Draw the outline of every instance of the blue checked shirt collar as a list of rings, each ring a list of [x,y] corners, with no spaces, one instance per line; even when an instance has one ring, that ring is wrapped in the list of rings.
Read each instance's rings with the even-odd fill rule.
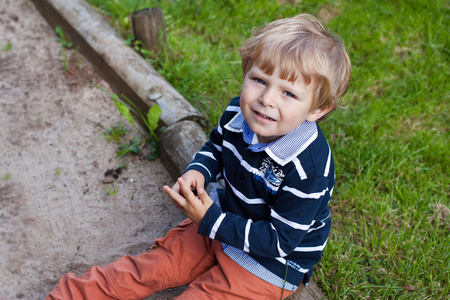
[[[306,121],[301,124],[294,130],[280,138],[270,143],[256,143],[256,135],[251,130],[240,110],[225,126],[226,129],[235,132],[242,132],[244,141],[249,144],[250,144],[249,149],[255,152],[265,151],[274,161],[283,166],[296,157],[316,139],[318,134],[317,123]]]

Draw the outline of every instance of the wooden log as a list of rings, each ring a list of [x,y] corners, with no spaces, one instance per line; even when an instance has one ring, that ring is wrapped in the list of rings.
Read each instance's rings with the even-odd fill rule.
[[[168,127],[159,137],[159,145],[161,157],[166,168],[175,181],[179,177],[192,160],[194,156],[208,140],[207,136],[203,132],[201,126],[197,123],[193,121],[182,121]]]
[[[155,7],[151,8],[137,11],[132,14],[131,21],[132,26],[135,39],[142,41],[143,45],[147,50],[152,51],[155,55],[164,50],[164,48],[167,42],[163,14],[162,9]]]
[[[288,297],[287,300],[328,300],[328,299],[323,293],[320,288],[315,281],[311,279],[309,283],[306,287],[302,285],[302,287],[298,289],[295,293]]]
[[[193,120],[200,121],[205,118],[177,91],[141,56],[130,47],[125,45],[122,37],[84,0],[32,0],[37,8],[53,28],[58,25],[62,27],[68,39],[72,41],[79,47],[80,51],[96,68],[99,73],[111,86],[117,95],[124,95],[134,103],[143,114],[147,114],[149,108],[157,103],[163,111],[161,118],[161,125],[168,126],[182,120]]]

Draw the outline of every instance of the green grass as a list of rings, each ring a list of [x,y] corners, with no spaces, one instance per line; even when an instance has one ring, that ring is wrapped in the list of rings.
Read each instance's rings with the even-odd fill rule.
[[[13,45],[11,43],[7,43],[2,49],[2,51],[9,51],[13,49]]]
[[[119,187],[112,185],[113,186],[105,185],[104,186],[104,190],[107,195],[114,196],[118,193],[120,189],[119,188]]]
[[[450,266],[449,153],[448,149],[449,127],[449,4],[444,0],[356,1],[311,1],[174,1],[88,0],[104,14],[125,38],[130,34],[127,14],[134,10],[158,5],[164,12],[169,46],[175,55],[173,60],[168,56],[153,57],[148,59],[160,73],[214,125],[230,99],[240,93],[242,75],[238,50],[243,41],[249,37],[251,28],[282,17],[288,17],[304,12],[311,13],[326,21],[327,27],[341,35],[347,46],[353,64],[353,75],[350,88],[343,103],[347,108],[333,113],[321,126],[329,139],[336,161],[336,188],[331,203],[334,223],[331,236],[320,265],[316,268],[315,279],[330,299],[445,299],[450,293]]]
[[[54,171],[55,176],[56,175],[60,175],[63,171],[63,169],[59,167],[56,167]]]
[[[113,142],[113,141],[117,142],[121,142],[122,138],[127,134],[128,129],[124,127],[124,126],[120,121],[118,125],[111,125],[110,128],[106,128],[102,134],[108,142]]]
[[[12,178],[12,177],[11,173],[7,173],[3,175],[0,177],[0,180],[8,180]]]

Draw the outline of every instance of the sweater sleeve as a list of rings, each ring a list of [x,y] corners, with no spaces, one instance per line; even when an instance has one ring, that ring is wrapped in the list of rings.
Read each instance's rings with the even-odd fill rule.
[[[219,207],[213,205],[206,214],[200,225],[199,233],[233,246],[251,254],[267,257],[285,257],[295,250],[299,245],[313,247],[317,247],[325,242],[326,238],[319,235],[319,239],[315,236],[311,244],[308,240],[308,234],[324,226],[323,220],[325,215],[329,215],[328,204],[331,195],[333,182],[326,176],[315,176],[302,179],[295,167],[290,168],[271,205],[267,205],[263,199],[250,199],[239,192],[234,193],[238,200],[250,203],[257,209],[257,205],[265,205],[270,212],[268,218],[255,221],[229,212],[222,212]]]
[[[223,164],[222,154],[223,132],[223,127],[236,113],[239,107],[239,101],[234,98],[221,117],[218,126],[211,131],[210,136],[210,140],[202,147],[200,151],[196,153],[192,162],[187,167],[185,171],[192,170],[196,170],[202,173],[205,178],[205,187],[208,183],[217,181],[222,176]]]

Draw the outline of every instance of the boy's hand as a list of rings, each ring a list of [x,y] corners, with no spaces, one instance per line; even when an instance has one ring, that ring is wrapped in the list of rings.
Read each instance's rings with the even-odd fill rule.
[[[196,197],[193,193],[190,188],[182,178],[179,178],[177,182],[180,188],[179,192],[167,186],[163,187],[164,191],[171,197],[175,205],[179,208],[184,211],[187,217],[191,219],[195,223],[199,225],[207,211],[213,203],[213,202],[204,189],[205,188],[197,188],[197,193],[199,197]]]
[[[205,179],[202,173],[198,171],[194,170],[189,170],[181,176],[181,177],[189,188],[192,190],[196,189],[197,191],[204,188],[205,183]],[[178,181],[172,186],[172,190],[173,190],[180,194],[180,186],[178,182]]]

